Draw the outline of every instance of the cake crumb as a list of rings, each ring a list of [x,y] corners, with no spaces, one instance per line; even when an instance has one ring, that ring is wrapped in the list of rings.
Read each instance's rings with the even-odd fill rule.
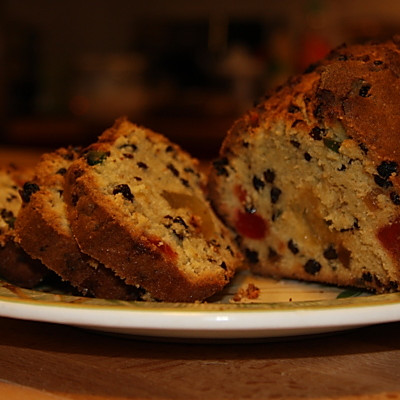
[[[258,298],[260,294],[260,289],[252,283],[249,283],[246,289],[242,288],[239,289],[237,293],[233,296],[232,300],[235,302],[239,302],[243,299],[248,299],[252,300]]]

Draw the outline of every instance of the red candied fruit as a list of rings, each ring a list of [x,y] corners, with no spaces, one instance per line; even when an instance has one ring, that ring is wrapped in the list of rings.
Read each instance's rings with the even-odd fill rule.
[[[400,256],[400,217],[391,224],[383,227],[379,229],[377,236],[380,241],[385,248],[390,252],[393,257],[398,259]]]
[[[149,237],[149,242],[157,248],[169,259],[174,260],[177,258],[177,254],[172,248],[170,245],[164,242],[159,238],[155,237]]]
[[[234,189],[234,193],[242,205],[243,204],[244,204],[246,200],[247,194],[246,190],[240,185],[235,185]]]
[[[266,237],[268,233],[269,229],[268,223],[261,216],[256,213],[248,213],[237,210],[236,214],[235,227],[238,233],[248,238],[253,239],[260,240]]]

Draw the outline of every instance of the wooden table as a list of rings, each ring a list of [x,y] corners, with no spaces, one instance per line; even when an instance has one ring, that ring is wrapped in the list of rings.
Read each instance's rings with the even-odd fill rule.
[[[197,343],[149,341],[114,337],[66,326],[0,318],[0,400],[72,399],[76,400],[173,399],[181,400],[290,399],[400,399],[400,322],[334,334],[290,340],[232,343]],[[32,150],[26,151],[10,148],[0,148],[0,165],[12,161],[22,165],[31,165],[37,161],[40,151]]]
[[[289,340],[233,343],[196,342],[198,343],[150,341],[114,337],[66,326],[0,318],[0,399],[86,399],[90,400],[156,399],[329,399],[400,399],[400,322],[333,334]]]

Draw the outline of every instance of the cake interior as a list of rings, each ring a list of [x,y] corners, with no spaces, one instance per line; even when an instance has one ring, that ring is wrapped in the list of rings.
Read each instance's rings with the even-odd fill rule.
[[[225,186],[220,194],[222,201],[222,211],[227,221],[239,233],[239,239],[249,262],[255,272],[268,275],[319,281],[327,281],[335,284],[371,287],[379,291],[397,288],[399,273],[394,260],[399,253],[392,238],[400,233],[400,223],[396,219],[398,208],[396,193],[391,189],[390,175],[397,168],[388,162],[377,168],[367,157],[368,148],[347,137],[339,122],[328,128],[311,128],[303,121],[288,127],[279,122],[255,128],[249,140],[236,145],[241,157],[231,157],[227,162]]]
[[[105,158],[93,166],[95,172],[96,186],[101,189],[101,193],[119,214],[117,218],[131,232],[135,232],[138,240],[143,233],[165,255],[177,253],[179,267],[186,275],[194,280],[200,275],[208,274],[225,276],[228,259],[232,259],[233,251],[225,242],[225,234],[220,222],[210,208],[201,187],[203,180],[192,160],[167,141],[154,139],[138,127],[134,132],[118,137],[110,154],[94,154],[98,158]],[[94,155],[87,154],[88,160]]]

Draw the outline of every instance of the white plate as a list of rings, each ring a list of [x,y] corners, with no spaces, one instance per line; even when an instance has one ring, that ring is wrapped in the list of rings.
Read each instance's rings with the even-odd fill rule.
[[[70,325],[109,333],[156,338],[183,339],[250,339],[290,337],[338,331],[375,324],[400,321],[400,293],[380,295],[371,295],[361,292],[353,292],[322,285],[289,281],[276,281],[240,274],[219,298],[215,298],[212,302],[190,304],[176,303],[134,302],[94,299],[22,289],[0,281],[0,316],[28,320]],[[240,299],[233,300],[234,294],[247,288],[249,283],[259,288],[259,296],[251,300],[245,296]]]

